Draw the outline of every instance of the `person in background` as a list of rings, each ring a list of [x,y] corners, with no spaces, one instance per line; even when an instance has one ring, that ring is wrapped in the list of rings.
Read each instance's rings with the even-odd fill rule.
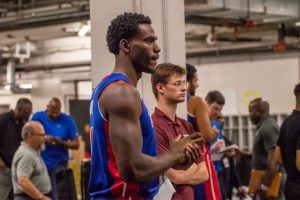
[[[89,124],[85,124],[84,127],[84,133],[82,134],[82,138],[85,143],[85,149],[84,158],[86,159],[90,159],[91,157],[91,153],[90,138],[90,126]]]
[[[54,97],[50,101],[47,106],[47,110],[34,113],[31,120],[40,122],[44,127],[46,134],[45,138],[46,146],[45,150],[42,153],[42,157],[47,167],[51,182],[52,190],[52,196],[53,200],[57,200],[59,199],[57,191],[56,182],[56,174],[61,171],[67,168],[68,161],[69,157],[68,150],[70,149],[77,150],[79,147],[78,133],[76,124],[73,118],[66,114],[61,112],[61,103],[58,98]]]
[[[30,100],[26,98],[20,98],[17,102],[15,109],[0,115],[0,200],[12,199],[11,194],[12,194],[11,167],[13,156],[20,144],[22,140],[21,131],[24,125],[28,120],[32,112],[32,104]]]
[[[50,179],[44,161],[42,160],[40,152],[45,149],[45,132],[43,126],[39,122],[31,121],[25,124],[22,130],[22,135],[23,141],[14,155],[12,165],[12,179],[14,195],[15,196],[14,200],[50,200],[49,195],[50,197],[51,186]]]
[[[294,93],[296,101],[296,105],[294,110],[292,112],[284,121],[280,129],[280,133],[275,150],[275,159],[274,159],[277,164],[283,164],[287,174],[287,179],[284,194],[285,192],[285,200],[298,200],[300,197],[300,82],[294,88]]]
[[[188,64],[186,65],[187,73],[186,77],[189,84],[187,93],[187,105],[188,121],[192,124],[195,131],[200,132],[203,136],[206,142],[205,146],[202,150],[205,162],[208,169],[209,175],[209,180],[203,183],[204,184],[199,184],[194,186],[195,199],[216,200],[221,200],[221,194],[218,182],[217,174],[210,155],[210,142],[215,141],[218,135],[218,130],[214,127],[212,127],[210,122],[209,115],[209,109],[207,104],[205,100],[201,97],[195,96],[196,89],[199,85],[198,84],[198,80],[197,71],[195,67]]]
[[[225,142],[223,138],[222,128],[221,127],[220,123],[216,120],[218,115],[220,115],[224,105],[225,105],[225,99],[221,92],[217,91],[218,90],[209,91],[205,98],[206,101],[208,105],[209,115],[209,117],[211,121],[211,126],[215,126],[218,130],[218,135],[216,139],[216,140],[210,142],[210,149],[213,154],[211,155],[217,155],[215,159],[213,159],[213,163],[217,174],[220,188],[222,197],[225,200],[226,196],[226,186],[227,186],[225,181],[226,177],[226,173],[225,170],[229,167],[227,158],[223,158],[222,159],[223,155],[222,153],[218,153],[221,149],[225,147]],[[223,164],[223,160],[225,164],[224,166]]]
[[[266,172],[265,176],[262,178],[260,187],[257,191],[256,200],[259,199],[266,200],[273,199],[277,199],[279,200],[283,198],[283,191],[284,183],[282,182],[280,191],[278,197],[274,198],[266,196],[266,193],[277,170],[274,160],[274,153],[279,134],[279,128],[276,121],[269,115],[270,106],[268,102],[261,98],[256,98],[251,101],[249,105],[249,117],[252,124],[256,125],[256,131],[255,136],[252,153],[252,169],[265,170]],[[284,171],[281,167],[281,170],[284,174]]]
[[[159,187],[159,181],[158,177],[171,167],[180,168],[187,168],[200,157],[200,148],[193,144],[202,141],[200,134],[196,133],[184,138],[172,141],[170,147],[170,151],[157,157],[157,152],[154,129],[147,108],[142,99],[136,87],[139,79],[142,77],[143,72],[152,74],[156,66],[159,55],[160,49],[157,43],[157,37],[152,27],[150,18],[142,14],[136,13],[122,13],[112,20],[108,28],[106,38],[108,48],[115,58],[115,65],[112,73],[105,77],[94,90],[92,95],[90,109],[91,143],[91,172],[89,186],[89,193],[92,199],[105,199],[109,200],[120,199],[152,199],[157,194]]]
[[[157,106],[153,115],[152,118],[155,130],[156,142],[159,154],[162,154],[169,151],[170,145],[170,141],[181,136],[189,135],[194,132],[191,124],[185,120],[176,115],[177,104],[185,101],[187,88],[188,84],[185,79],[186,72],[184,68],[170,63],[164,63],[157,66],[153,75],[152,76],[152,86],[153,92],[157,100]],[[165,174],[171,181],[175,187],[176,192],[172,195],[172,200],[194,200],[194,194],[192,185],[198,184],[208,180],[208,172],[202,156],[195,165],[194,164],[186,170],[176,170],[171,168],[166,171]]]
[[[237,196],[241,198],[245,198],[246,196],[246,191],[242,184],[236,168],[236,162],[235,157],[236,159],[237,155],[243,153],[238,149],[232,149],[224,153],[224,157],[222,160],[224,169],[223,173],[224,173],[225,196],[225,200],[229,199],[231,200],[233,197],[233,188],[237,188]],[[217,115],[216,120],[220,124],[223,136],[223,138],[225,142],[225,146],[229,146],[233,144],[223,133],[224,126],[225,122],[222,114],[221,113]]]

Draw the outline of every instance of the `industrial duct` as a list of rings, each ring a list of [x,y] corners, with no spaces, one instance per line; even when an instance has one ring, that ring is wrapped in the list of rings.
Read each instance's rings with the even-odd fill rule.
[[[16,83],[15,76],[15,72],[16,60],[14,59],[9,59],[7,63],[6,72],[6,87],[5,85],[6,90],[10,90],[13,93],[28,93],[32,90],[28,89],[24,89],[19,87]]]

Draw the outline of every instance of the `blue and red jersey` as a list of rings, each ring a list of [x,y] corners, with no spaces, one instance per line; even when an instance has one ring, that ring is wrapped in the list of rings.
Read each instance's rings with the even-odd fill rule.
[[[217,174],[214,166],[210,156],[210,148],[209,143],[206,143],[202,149],[201,148],[202,151],[209,175],[209,179],[205,182],[201,184],[198,184],[193,186],[195,199],[212,200],[221,200],[221,194],[219,186]],[[195,131],[200,132],[200,130],[196,122],[196,116],[192,113],[188,113],[187,118],[189,122],[193,125]],[[192,97],[189,93],[187,96],[187,103],[189,103],[189,99]]]
[[[130,84],[129,80],[125,75],[118,73],[113,73],[103,79],[101,83],[95,88],[92,95],[90,109],[91,141],[91,171],[89,185],[89,193],[92,199],[102,200],[106,199],[113,200],[123,200],[127,199],[136,200],[143,200],[141,199],[149,200],[153,199],[159,188],[159,182],[158,178],[152,181],[136,183],[127,183],[120,177],[115,156],[113,153],[109,133],[109,120],[104,118],[100,111],[98,100],[103,90],[110,84],[120,80]],[[155,141],[155,135],[153,126],[147,109],[142,99],[141,100],[142,112],[140,117],[140,121],[142,133],[143,144],[142,153],[151,156],[157,156],[157,151]]]

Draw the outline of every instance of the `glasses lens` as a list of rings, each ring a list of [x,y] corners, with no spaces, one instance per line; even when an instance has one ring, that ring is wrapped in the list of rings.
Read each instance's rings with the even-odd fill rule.
[[[176,82],[175,85],[176,87],[181,88],[187,88],[187,85],[188,83],[184,81],[185,82]]]

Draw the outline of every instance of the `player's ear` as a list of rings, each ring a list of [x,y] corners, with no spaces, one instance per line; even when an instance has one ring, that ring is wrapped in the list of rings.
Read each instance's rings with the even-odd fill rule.
[[[157,93],[163,95],[164,93],[164,85],[160,83],[159,82],[156,86]]]
[[[125,52],[129,52],[130,48],[130,44],[129,44],[128,40],[124,39],[121,39],[119,43],[119,49]]]

